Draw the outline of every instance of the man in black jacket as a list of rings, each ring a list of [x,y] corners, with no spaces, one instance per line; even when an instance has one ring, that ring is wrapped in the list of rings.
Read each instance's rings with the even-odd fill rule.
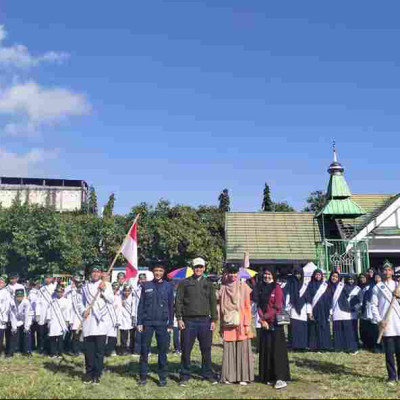
[[[184,280],[179,284],[176,297],[175,307],[179,330],[182,332],[182,350],[181,367],[180,386],[185,386],[186,382],[190,379],[190,357],[192,349],[196,339],[198,339],[202,356],[202,376],[213,384],[218,383],[213,374],[211,364],[211,355],[212,337],[216,322],[218,318],[217,313],[217,306],[214,286],[203,275],[205,268],[205,261],[201,258],[195,258],[193,262],[194,275]]]
[[[172,284],[164,280],[165,271],[165,267],[161,265],[153,267],[154,280],[143,284],[138,308],[137,323],[138,332],[143,332],[144,335],[141,348],[140,365],[140,376],[139,385],[143,386],[146,384],[147,376],[149,345],[154,332],[156,337],[158,353],[158,360],[159,386],[164,387],[167,383],[167,357],[169,338],[169,331],[172,331],[173,325],[173,306],[174,300]]]

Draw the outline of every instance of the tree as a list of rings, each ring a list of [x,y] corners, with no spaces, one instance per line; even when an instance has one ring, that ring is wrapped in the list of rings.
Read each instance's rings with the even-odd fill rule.
[[[311,192],[309,196],[306,201],[308,205],[303,209],[303,212],[312,212],[316,213],[320,211],[323,207],[325,204],[326,198],[326,194],[321,190],[316,190],[318,191]]]
[[[89,213],[98,215],[98,210],[97,195],[94,187],[92,186],[90,187],[89,198],[88,206],[89,210]]]
[[[263,211],[273,211],[273,203],[271,199],[270,189],[268,184],[266,182],[265,184],[263,195],[262,210]]]
[[[295,212],[295,209],[292,207],[286,202],[274,202],[273,205],[273,211],[276,212]]]
[[[116,194],[112,193],[109,198],[107,203],[104,208],[103,213],[103,218],[108,218],[112,217],[113,213],[114,206],[115,202],[115,195]]]
[[[219,196],[218,201],[219,199],[219,209],[223,212],[229,212],[230,210],[230,200],[229,193],[228,189],[224,189]]]

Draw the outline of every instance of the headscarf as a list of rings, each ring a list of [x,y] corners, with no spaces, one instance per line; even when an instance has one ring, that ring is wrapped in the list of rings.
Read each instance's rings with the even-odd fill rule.
[[[322,270],[318,269],[315,269],[313,273],[309,284],[307,290],[308,301],[312,304],[312,300],[323,282],[324,275]],[[317,281],[315,277],[317,273],[321,274],[322,278],[320,281]]]
[[[270,299],[272,293],[276,286],[276,269],[272,266],[264,266],[262,270],[262,275],[260,280],[257,284],[254,293],[256,302],[258,307],[265,312]],[[273,276],[273,282],[269,283],[265,282],[263,277],[266,271],[269,271]]]
[[[349,291],[349,287],[345,285],[340,296],[338,300],[338,304],[341,311],[348,312],[352,311],[351,310],[350,305],[348,299],[351,289]],[[334,295],[340,280],[337,283],[333,283],[331,282],[331,278],[333,274],[338,274],[340,279],[340,273],[336,271],[332,271],[329,277],[328,288],[331,300],[332,301],[333,301]]]
[[[219,293],[220,304],[221,310],[222,315],[230,313],[234,311],[240,311],[241,305],[242,307],[248,295],[249,297],[252,291],[246,283],[242,282],[238,276],[237,281],[231,281],[227,276],[222,283]]]
[[[360,273],[362,274],[359,274],[357,281],[357,285],[362,289],[363,289],[369,284],[368,279],[368,274],[364,273]],[[366,279],[366,283],[364,284],[360,283],[360,279],[363,277],[367,278]]]
[[[295,267],[293,272],[293,276],[289,277],[287,284],[284,291],[290,295],[290,301],[291,305],[296,309],[297,314],[300,314],[303,307],[306,302],[306,296],[304,295],[300,298],[299,292],[303,285],[304,279],[304,273],[303,268],[299,267]],[[295,275],[299,273],[301,274],[301,279],[298,281]]]

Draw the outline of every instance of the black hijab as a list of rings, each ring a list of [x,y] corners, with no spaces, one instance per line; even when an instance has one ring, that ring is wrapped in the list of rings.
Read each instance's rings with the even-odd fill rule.
[[[270,299],[272,293],[276,286],[276,280],[275,269],[271,266],[265,266],[262,270],[262,276],[256,287],[256,301],[258,308],[265,312]],[[264,281],[264,275],[265,271],[270,271],[273,276],[274,281],[272,283],[268,283]]]
[[[300,314],[303,307],[306,302],[306,296],[300,297],[299,293],[304,281],[304,272],[302,267],[295,267],[293,274],[288,280],[287,284],[284,291],[290,295],[290,302],[295,309],[298,314]],[[296,279],[296,274],[300,274],[301,276],[300,280]]]
[[[351,308],[348,299],[351,290],[349,286],[350,285],[345,285],[340,296],[338,300],[338,304],[341,311],[346,312],[350,312]],[[332,283],[331,280],[333,274],[335,274],[339,275],[339,279],[340,279],[340,275],[338,271],[333,271],[330,275],[328,284],[328,288],[332,303],[333,301],[334,295],[337,287],[340,281],[340,280],[336,283]]]
[[[312,303],[312,300],[323,282],[324,275],[322,270],[318,269],[315,269],[313,273],[309,284],[307,290],[308,302]],[[317,273],[321,274],[322,278],[320,281],[317,281],[315,277]]]

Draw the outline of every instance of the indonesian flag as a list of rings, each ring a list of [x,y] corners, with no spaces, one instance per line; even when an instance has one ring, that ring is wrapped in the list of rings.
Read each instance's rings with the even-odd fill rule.
[[[125,268],[125,279],[127,280],[136,276],[138,271],[137,250],[137,224],[136,219],[128,233],[123,243],[121,248],[121,252],[124,256],[128,263]]]

